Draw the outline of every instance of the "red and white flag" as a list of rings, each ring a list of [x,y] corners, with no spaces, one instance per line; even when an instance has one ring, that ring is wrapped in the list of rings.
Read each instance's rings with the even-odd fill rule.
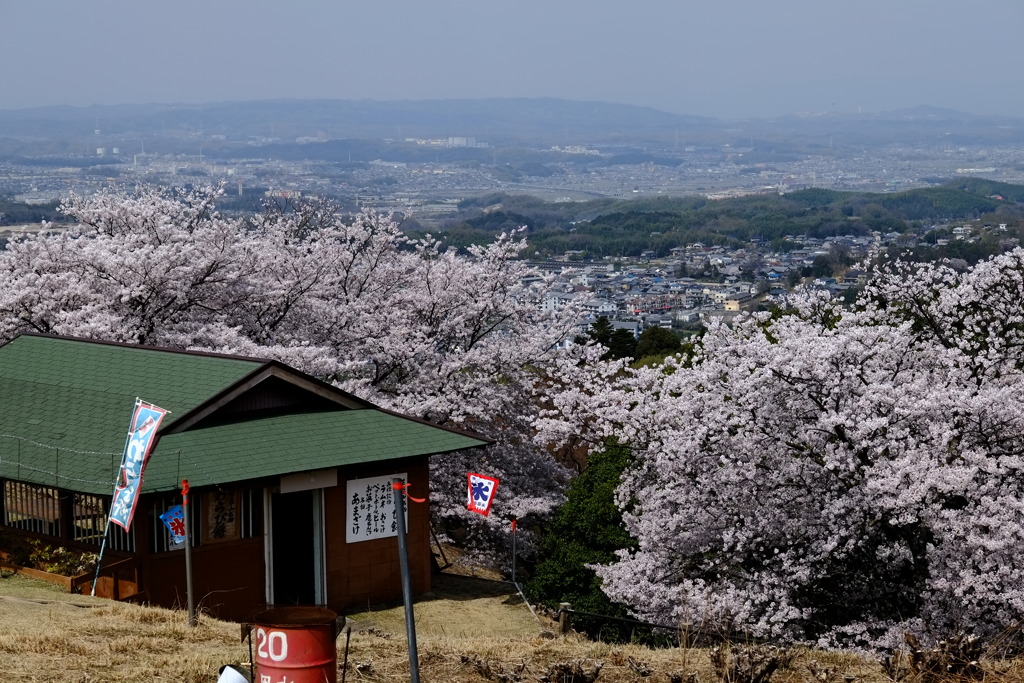
[[[475,473],[468,473],[468,509],[476,512],[488,516],[499,481],[498,479]]]

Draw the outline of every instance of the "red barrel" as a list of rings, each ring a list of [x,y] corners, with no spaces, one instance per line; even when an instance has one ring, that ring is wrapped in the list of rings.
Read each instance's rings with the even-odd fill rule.
[[[286,606],[267,610],[256,615],[254,619],[254,634],[256,681],[275,683],[337,683],[337,663],[335,642],[337,614],[328,608],[310,606]]]

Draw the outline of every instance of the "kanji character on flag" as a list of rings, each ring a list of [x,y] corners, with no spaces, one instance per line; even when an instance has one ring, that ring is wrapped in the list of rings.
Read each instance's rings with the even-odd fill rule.
[[[475,473],[468,473],[468,509],[476,512],[488,516],[499,481],[498,479]]]
[[[171,545],[179,545],[185,542],[185,526],[183,509],[181,505],[174,505],[159,517],[168,528],[172,536],[171,541]]]
[[[141,488],[144,470],[156,441],[156,434],[167,411],[154,405],[145,403],[137,399],[111,504],[109,521],[122,527],[125,531],[129,530],[138,501],[137,493]]]

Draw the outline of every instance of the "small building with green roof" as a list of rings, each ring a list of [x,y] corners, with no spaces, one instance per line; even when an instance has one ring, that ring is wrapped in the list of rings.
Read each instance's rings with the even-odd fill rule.
[[[100,548],[134,405],[138,399],[167,410],[145,469],[133,520],[128,531],[111,524],[96,595],[173,607],[186,604],[184,555],[159,517],[181,501],[182,481],[188,480],[194,593],[201,608],[217,617],[245,621],[269,605],[322,604],[336,610],[402,596],[391,482],[397,476],[408,482],[410,495],[426,498],[429,488],[429,456],[487,445],[486,439],[387,411],[279,362],[236,356],[129,345],[66,337],[25,334],[0,348],[0,539],[36,539],[54,547],[96,553]],[[410,503],[407,514],[411,578],[414,592],[429,591],[432,562],[428,504]],[[92,575],[82,575],[72,585],[90,587]]]

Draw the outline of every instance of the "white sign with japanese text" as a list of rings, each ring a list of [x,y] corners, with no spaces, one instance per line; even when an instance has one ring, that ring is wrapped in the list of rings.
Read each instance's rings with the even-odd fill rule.
[[[407,473],[398,473],[385,476],[347,480],[347,501],[346,542],[351,543],[397,536],[397,521],[392,483],[394,478],[400,478],[403,482],[407,481]],[[406,506],[406,521],[408,516]]]

